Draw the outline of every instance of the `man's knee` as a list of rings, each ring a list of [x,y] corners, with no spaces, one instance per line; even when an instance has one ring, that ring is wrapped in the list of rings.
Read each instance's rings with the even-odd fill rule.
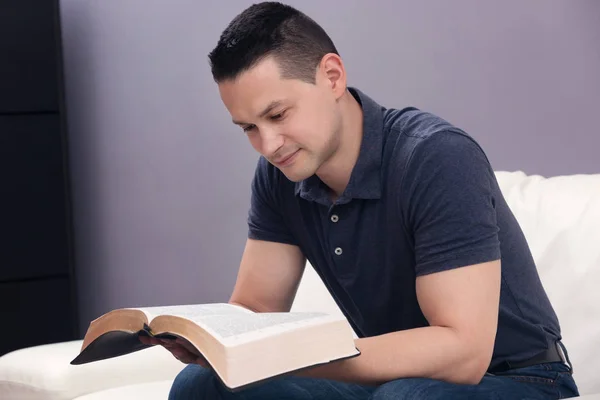
[[[425,399],[430,400],[445,399],[450,398],[447,396],[449,390],[454,389],[452,384],[445,383],[437,380],[422,378],[407,378],[393,381],[383,384],[374,391],[369,400],[420,400]]]
[[[212,371],[195,364],[189,364],[176,377],[171,388],[168,399],[171,400],[198,400],[219,399],[217,392],[216,379]]]

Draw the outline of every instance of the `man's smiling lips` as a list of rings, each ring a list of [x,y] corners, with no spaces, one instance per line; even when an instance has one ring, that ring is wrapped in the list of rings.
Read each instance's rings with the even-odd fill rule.
[[[294,152],[283,157],[281,157],[276,160],[274,160],[274,163],[279,167],[285,167],[290,165],[294,160],[300,149],[299,149]]]

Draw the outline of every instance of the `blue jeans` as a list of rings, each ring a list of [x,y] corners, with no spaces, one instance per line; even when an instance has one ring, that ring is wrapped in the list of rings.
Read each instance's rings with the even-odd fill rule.
[[[459,385],[436,380],[420,378],[400,379],[386,383],[380,386],[369,386],[345,383],[329,380],[288,376],[280,377],[233,393],[224,388],[212,371],[193,364],[186,367],[176,378],[171,389],[169,400],[306,400],[395,400],[408,399],[415,400],[426,399],[430,400],[441,399],[490,399],[499,400],[508,399],[512,400],[527,399],[560,399],[578,396],[578,391],[569,367],[561,363],[547,363],[509,371],[493,375],[487,374],[478,385]]]

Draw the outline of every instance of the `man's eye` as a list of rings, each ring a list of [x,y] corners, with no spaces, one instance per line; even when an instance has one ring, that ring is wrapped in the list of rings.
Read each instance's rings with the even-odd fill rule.
[[[278,120],[283,118],[285,112],[282,112],[271,116],[270,118],[273,120]]]
[[[244,133],[245,132],[248,132],[255,128],[255,125],[249,125],[243,128]]]

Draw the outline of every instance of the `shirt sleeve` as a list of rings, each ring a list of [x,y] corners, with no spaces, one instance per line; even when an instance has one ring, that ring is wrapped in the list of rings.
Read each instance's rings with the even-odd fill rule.
[[[417,276],[499,259],[501,255],[495,206],[495,177],[494,172],[484,152],[472,138],[457,132],[440,132],[419,140],[408,163],[403,181],[403,206],[408,222],[408,228],[413,237]]]
[[[250,207],[247,220],[248,224],[248,237],[257,240],[270,241],[296,245],[296,241],[288,228],[282,215],[281,202],[277,200],[280,198],[276,189],[281,188],[277,181],[280,178],[275,168],[264,158],[260,157],[256,167],[255,173],[251,185],[251,190]]]

